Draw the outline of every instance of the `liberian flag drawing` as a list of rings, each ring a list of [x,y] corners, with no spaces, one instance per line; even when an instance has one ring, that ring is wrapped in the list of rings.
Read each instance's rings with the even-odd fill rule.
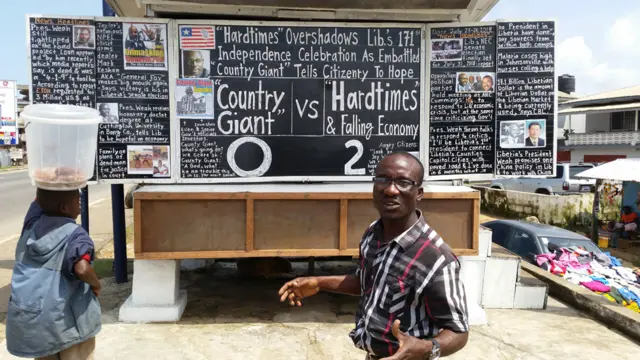
[[[215,49],[215,32],[213,26],[180,26],[180,45],[181,49]]]

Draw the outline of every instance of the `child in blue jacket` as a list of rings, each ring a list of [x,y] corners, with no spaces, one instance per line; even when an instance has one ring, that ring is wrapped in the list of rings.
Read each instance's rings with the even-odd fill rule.
[[[95,346],[95,337],[101,329],[101,310],[97,298],[101,289],[100,282],[91,265],[94,254],[94,243],[85,230],[74,221],[80,213],[79,191],[51,191],[38,188],[36,199],[31,205],[25,217],[22,233],[17,245],[11,284],[11,296],[9,300],[6,325],[6,341],[8,351],[15,356],[40,359],[92,359]]]

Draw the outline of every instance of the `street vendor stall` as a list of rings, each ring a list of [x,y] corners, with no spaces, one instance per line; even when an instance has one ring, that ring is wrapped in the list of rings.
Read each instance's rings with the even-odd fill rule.
[[[434,181],[460,185],[462,180],[487,179],[497,176],[555,176],[556,129],[555,22],[551,20],[478,22],[496,1],[448,1],[349,2],[165,1],[108,1],[120,17],[77,17],[29,16],[28,21],[33,103],[68,102],[98,109],[103,120],[99,131],[94,182],[113,184],[146,184],[134,193],[135,256],[133,293],[121,310],[121,319],[143,321],[179,320],[187,297],[179,291],[179,260],[198,258],[357,256],[359,236],[377,216],[371,204],[372,174],[381,158],[398,150],[414,154],[425,165],[425,198],[421,205],[427,220],[465,262],[471,305],[515,307],[516,290],[518,259],[508,259],[508,267],[488,266],[490,235],[479,226],[479,192],[466,187],[432,185]],[[513,126],[522,130],[535,127],[539,136],[534,147],[513,147],[504,139]],[[502,302],[492,302],[484,298],[485,291]]]

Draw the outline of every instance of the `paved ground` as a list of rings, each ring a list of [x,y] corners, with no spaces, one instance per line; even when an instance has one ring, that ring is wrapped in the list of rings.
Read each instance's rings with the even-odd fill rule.
[[[189,301],[183,319],[179,323],[157,324],[123,324],[117,322],[117,312],[120,305],[130,293],[130,284],[115,285],[112,279],[104,279],[105,289],[101,298],[104,326],[98,337],[96,359],[160,359],[289,360],[363,360],[363,353],[354,348],[347,335],[353,326],[357,297],[323,293],[308,300],[302,308],[292,308],[278,301],[277,290],[286,279],[251,279],[236,277],[234,268],[217,264],[204,273],[182,273],[182,285],[188,290]],[[487,310],[490,325],[473,327],[467,347],[461,352],[449,358],[454,360],[479,359],[610,359],[637,359],[640,352],[640,346],[559,302],[549,298],[548,310],[542,311],[508,310]],[[342,273],[353,270],[350,266],[318,263],[319,273]],[[16,359],[6,353],[4,341],[0,345],[0,359]],[[301,274],[305,266],[296,266]]]
[[[17,171],[6,171],[0,172],[0,213],[0,243],[5,240],[13,237],[17,237],[21,229],[21,222],[29,205],[35,196],[35,188],[31,183],[27,170],[19,170]],[[89,191],[89,204],[96,204],[110,197],[110,185],[91,185]]]

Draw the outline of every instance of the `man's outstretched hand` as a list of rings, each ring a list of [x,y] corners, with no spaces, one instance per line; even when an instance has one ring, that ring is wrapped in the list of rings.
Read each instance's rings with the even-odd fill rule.
[[[282,302],[288,300],[291,306],[302,306],[301,299],[317,294],[320,290],[319,284],[317,279],[313,277],[300,277],[288,282],[279,290],[280,300]]]
[[[392,326],[392,334],[398,339],[400,347],[396,353],[392,356],[384,358],[380,360],[424,360],[426,354],[431,351],[429,344],[426,342],[417,338],[410,336],[400,330],[400,320],[395,320]]]

